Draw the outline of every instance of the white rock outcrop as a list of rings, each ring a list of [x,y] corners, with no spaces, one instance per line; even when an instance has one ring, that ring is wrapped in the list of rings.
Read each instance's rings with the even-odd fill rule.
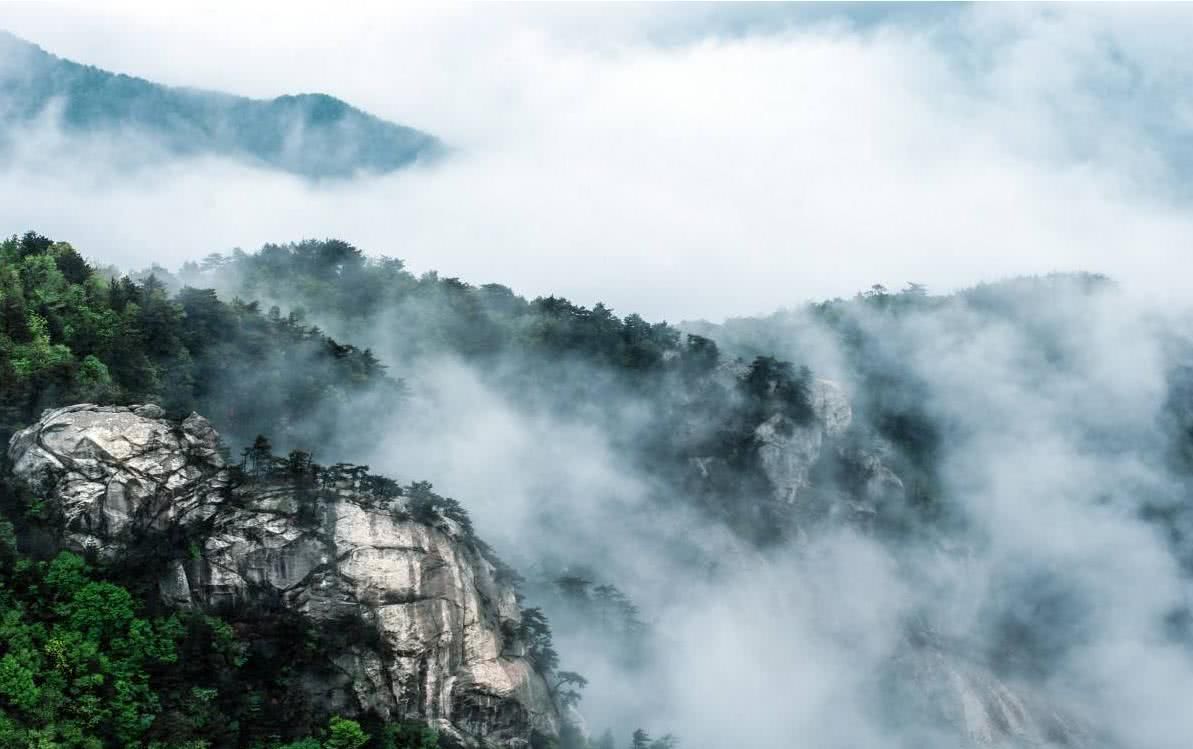
[[[772,486],[775,500],[789,504],[798,504],[811,486],[811,471],[826,448],[837,445],[837,441],[845,435],[853,420],[852,408],[842,388],[831,380],[817,379],[811,383],[808,394],[813,418],[805,423],[796,422],[782,413],[776,413],[755,427],[754,431],[759,467]],[[869,451],[849,456],[865,478],[863,499],[872,501],[886,494],[903,491],[902,481],[884,464],[879,453]]]
[[[13,436],[9,450],[15,473],[62,516],[64,545],[116,559],[145,533],[183,527],[202,531],[190,536],[203,539],[173,563],[160,582],[161,594],[176,605],[215,610],[262,601],[280,603],[316,624],[332,626],[351,620],[371,635],[332,658],[344,677],[336,683],[318,685],[321,699],[337,710],[371,710],[386,718],[411,718],[429,721],[468,746],[526,747],[532,732],[557,735],[560,719],[544,678],[526,657],[515,633],[521,616],[514,590],[497,563],[453,521],[418,522],[403,511],[403,496],[381,503],[360,487],[344,480],[309,496],[284,483],[264,483],[237,489],[220,453],[218,435],[206,420],[195,414],[177,424],[164,419],[157,406],[105,407],[84,404],[46,412],[37,423]]]

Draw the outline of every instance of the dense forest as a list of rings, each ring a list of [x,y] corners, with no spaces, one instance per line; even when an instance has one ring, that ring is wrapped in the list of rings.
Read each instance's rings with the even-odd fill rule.
[[[400,405],[403,383],[386,375],[386,368],[370,350],[341,344],[294,315],[282,316],[275,307],[265,312],[256,301],[221,301],[211,289],[186,288],[172,294],[153,276],[137,280],[92,268],[72,246],[31,232],[0,242],[0,433],[4,439],[47,407],[82,401],[113,403],[154,402],[176,417],[197,411],[219,421],[235,444],[249,441],[258,433],[270,434],[277,443],[339,447],[339,419],[353,419],[366,426],[365,414],[382,415]],[[360,440],[370,439],[367,428],[360,430]],[[360,444],[342,444],[345,452]]]
[[[286,5],[24,2],[0,12],[0,350],[0,749],[1189,749],[1193,729],[1193,419],[1193,309],[1180,248],[1193,240],[1188,140],[1189,9],[929,3],[637,4],[611,8]]]
[[[266,248],[258,255],[244,257],[246,288],[225,303],[212,288],[183,287],[164,269],[132,277],[92,269],[72,246],[30,232],[2,243],[4,328],[0,330],[0,369],[5,372],[0,428],[7,434],[51,405],[81,401],[158,403],[175,416],[198,410],[216,420],[234,442],[246,442],[257,434],[270,434],[275,444],[349,457],[377,438],[370,429],[400,406],[404,383],[389,376],[373,349],[339,343],[305,321],[309,316],[363,336],[365,327],[394,332],[383,341],[387,361],[403,365],[445,348],[491,369],[510,396],[600,418],[604,393],[614,384],[659,414],[648,435],[629,435],[639,461],[682,466],[689,455],[724,450],[744,481],[749,476],[748,431],[776,404],[798,420],[806,420],[809,373],[768,357],[757,357],[742,377],[723,383],[713,376],[721,361],[713,341],[631,315],[622,320],[600,304],[589,310],[553,296],[528,302],[501,286],[476,287],[430,274],[416,280],[393,260],[368,261],[356,247],[335,240]],[[270,298],[281,289],[256,287],[258,276],[294,284],[298,301],[311,303],[312,312],[296,305],[283,314],[276,304],[264,313],[257,298]],[[189,266],[179,275],[197,283],[227,278],[195,276]],[[679,430],[691,432],[690,439],[676,444],[669,438]],[[208,266],[234,271],[209,258]]]

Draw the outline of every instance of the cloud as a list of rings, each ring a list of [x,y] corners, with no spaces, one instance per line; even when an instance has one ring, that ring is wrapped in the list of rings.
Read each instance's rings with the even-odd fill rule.
[[[617,310],[673,319],[755,313],[809,298],[848,294],[878,281],[897,287],[911,279],[941,290],[1017,273],[1086,269],[1110,273],[1140,294],[1177,296],[1182,289],[1171,263],[1193,234],[1174,167],[1181,142],[1168,114],[1193,111],[1180,85],[1193,70],[1190,54],[1158,55],[1193,16],[1166,10],[1132,16],[1106,11],[989,9],[863,25],[834,17],[737,27],[713,18],[676,43],[658,44],[659,33],[693,19],[641,8],[537,12],[526,7],[324,14],[308,6],[284,15],[272,10],[192,9],[185,31],[136,4],[101,13],[19,6],[9,25],[58,52],[156,78],[260,95],[318,89],[445,138],[458,152],[437,167],[329,188],[213,162],[115,170],[92,146],[49,152],[40,144],[8,159],[0,222],[16,231],[30,226],[72,240],[88,254],[127,265],[180,261],[216,250],[307,236],[340,236],[376,252],[404,257],[415,270],[436,269],[477,282],[500,281],[530,295],[560,293],[587,305],[603,299]],[[49,19],[77,21],[51,32]],[[277,15],[270,34],[260,27]]]
[[[876,332],[926,385],[931,412],[957,429],[940,466],[948,494],[969,523],[957,549],[930,544],[893,551],[872,539],[836,532],[771,556],[748,553],[689,515],[652,510],[650,477],[630,471],[604,426],[513,407],[480,376],[455,362],[433,362],[410,374],[420,397],[370,462],[403,478],[428,478],[471,508],[483,533],[507,556],[581,557],[627,588],[667,633],[660,663],[634,677],[581,652],[576,667],[594,679],[587,708],[600,725],[650,719],[651,731],[681,730],[689,746],[789,746],[794,735],[820,746],[908,746],[911,734],[885,733],[870,678],[897,648],[906,616],[924,614],[944,636],[996,643],[1006,622],[1063,635],[1042,643],[1049,689],[1092,715],[1110,716],[1108,730],[1128,747],[1182,747],[1192,732],[1180,702],[1193,686],[1188,654],[1161,633],[1161,621],[1190,597],[1186,581],[1156,531],[1136,518],[1142,500],[1174,492],[1167,470],[1149,461],[1167,365],[1152,316],[1187,292],[1188,261],[1180,254],[1193,237],[1180,170],[1193,54],[1180,44],[1193,17],[1181,9],[991,8],[867,23],[844,17],[691,20],[644,8],[565,11],[502,7],[325,15],[315,10],[191,10],[185,31],[173,30],[163,11],[137,5],[99,13],[24,8],[11,27],[68,55],[153,77],[260,95],[317,88],[442,137],[457,149],[452,158],[384,178],[318,185],[213,160],[139,159],[150,145],[118,138],[63,139],[50,118],[10,137],[0,195],[0,223],[15,231],[31,226],[123,266],[179,262],[233,246],[328,235],[475,282],[499,281],[529,295],[556,293],[658,318],[718,318],[909,280],[944,289],[1018,273],[1084,269],[1110,273],[1126,290],[1102,303],[1035,305],[1033,319],[1069,343],[1063,352],[1042,352],[1031,326],[958,310]],[[849,365],[827,336],[796,326],[771,332],[792,347],[780,353],[851,382]],[[682,541],[723,562],[716,575],[694,575],[673,546]],[[53,32],[48,24],[65,16],[78,24]]]
[[[862,425],[874,417],[856,363],[877,361],[917,399],[946,434],[936,460],[945,520],[920,533],[867,535],[810,522],[796,544],[763,551],[749,548],[678,497],[658,496],[674,489],[638,459],[647,452],[638,398],[592,369],[554,361],[542,368],[561,382],[584,382],[597,409],[560,403],[536,386],[516,398],[500,387],[510,381],[491,361],[483,373],[451,360],[423,360],[409,374],[416,396],[367,460],[374,468],[404,478],[424,477],[465,502],[485,537],[531,578],[531,604],[544,604],[534,573],[554,576],[566,567],[625,589],[654,626],[649,657],[629,662],[549,605],[564,664],[591,679],[582,710],[598,734],[605,726],[679,732],[686,746],[789,746],[793,736],[822,747],[957,747],[957,734],[939,727],[932,711],[978,736],[999,730],[985,709],[994,699],[1022,724],[1049,731],[1041,716],[1053,710],[1075,724],[1087,718],[1105,742],[1080,746],[1181,747],[1193,729],[1179,704],[1193,684],[1188,638],[1170,632],[1168,621],[1190,602],[1189,576],[1177,559],[1190,551],[1143,517],[1144,507],[1184,502],[1188,488],[1165,462],[1168,436],[1157,426],[1168,405],[1172,337],[1188,329],[1189,315],[1153,301],[1144,305],[1113,287],[1086,294],[1076,282],[1013,284],[992,293],[1000,304],[938,301],[898,317],[852,309],[872,349],[855,356],[836,348],[842,338],[801,309],[768,321],[747,321],[715,332],[727,351],[737,350],[743,324],[766,328],[782,356],[834,374],[853,395],[854,416]],[[910,657],[908,632],[934,644]],[[403,332],[377,328],[376,351]],[[913,701],[927,693],[927,715]]]

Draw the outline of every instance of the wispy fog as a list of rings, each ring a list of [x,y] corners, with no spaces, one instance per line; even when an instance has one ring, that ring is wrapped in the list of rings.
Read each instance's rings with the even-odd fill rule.
[[[902,13],[861,23],[839,14],[694,13],[638,6],[541,11],[517,6],[347,14],[309,7],[292,12],[196,7],[177,22],[174,10],[131,7],[69,9],[17,5],[6,8],[5,26],[62,55],[173,84],[197,85],[263,97],[317,89],[442,138],[456,153],[441,163],[379,179],[316,185],[215,161],[136,165],[148,146],[134,140],[63,142],[42,127],[9,136],[0,219],[14,231],[30,226],[71,240],[107,261],[134,267],[284,239],[336,236],[428,269],[477,281],[498,280],[529,296],[552,293],[670,320],[763,312],[805,299],[847,294],[878,281],[896,288],[911,280],[942,290],[1018,273],[1084,269],[1110,273],[1137,294],[1179,296],[1182,276],[1170,268],[1193,235],[1184,200],[1190,54],[1180,43],[1193,18],[1177,9],[978,8],[962,13]]]
[[[1090,747],[1186,749],[1193,735],[1188,540],[1154,517],[1181,518],[1191,484],[1171,461],[1173,435],[1164,424],[1176,368],[1190,365],[1187,301],[1193,229],[1186,178],[1193,15],[1187,8],[981,7],[860,19],[834,13],[758,15],[633,7],[563,10],[487,6],[354,17],[305,6],[293,12],[192,8],[186,26],[147,6],[78,12],[76,26],[51,27],[65,10],[18,5],[0,23],[63,55],[173,83],[190,83],[258,96],[318,89],[443,139],[451,154],[384,177],[314,183],[216,159],[168,159],[128,133],[64,137],[51,112],[3,138],[0,225],[66,239],[104,264],[176,266],[212,251],[330,235],[448,277],[505,283],[526,296],[555,294],[657,319],[713,320],[792,309],[764,318],[692,325],[728,355],[774,354],[838,382],[853,405],[854,436],[881,454],[874,370],[889,365],[910,399],[941,432],[930,459],[944,506],[935,521],[893,536],[847,523],[810,523],[790,542],[759,550],[714,521],[635,456],[654,417],[642,394],[572,362],[558,362],[558,378],[591,379],[598,396],[582,408],[532,388],[514,398],[501,369],[526,367],[516,356],[482,368],[450,355],[398,358],[404,331],[382,314],[352,334],[409,383],[411,398],[363,463],[405,481],[427,479],[469,508],[480,534],[527,576],[526,596],[551,612],[563,663],[591,680],[581,709],[590,729],[677,731],[686,747],[930,749],[993,745],[1019,728],[1025,747],[1077,735]],[[1026,281],[893,312],[859,299],[841,312],[855,343],[801,304],[885,283],[894,289],[914,280],[938,293],[1008,276],[1055,271],[1105,272],[1119,284],[1090,290],[1071,280]],[[592,630],[551,581],[565,571],[620,589],[637,607],[639,631]],[[999,699],[1002,724],[984,706]],[[339,320],[311,320],[335,333]]]
[[[1165,428],[1174,370],[1190,363],[1187,310],[1140,303],[1110,284],[1086,289],[1074,279],[1042,279],[979,290],[894,313],[861,301],[848,306],[845,317],[862,332],[863,347],[846,349],[841,334],[805,307],[707,329],[729,353],[768,350],[834,377],[851,397],[856,428],[870,434],[879,409],[866,369],[888,367],[901,392],[911,392],[944,436],[933,457],[945,508],[936,521],[911,532],[872,533],[857,525],[811,522],[792,542],[760,552],[726,530],[635,458],[647,445],[639,395],[612,384],[595,385],[600,412],[577,410],[549,395],[514,398],[501,387],[502,377],[450,359],[413,360],[400,370],[414,386],[413,398],[367,461],[397,476],[429,478],[443,492],[462,498],[493,545],[529,577],[528,598],[551,611],[565,663],[591,678],[582,710],[591,729],[643,725],[656,734],[677,730],[688,746],[788,746],[795,737],[823,747],[949,747],[990,745],[1017,731],[1021,742],[1082,738],[1078,746],[1181,747],[1193,729],[1181,707],[1193,684],[1193,658],[1188,632],[1177,627],[1190,603],[1187,540],[1152,512],[1187,506],[1189,480],[1172,461],[1172,433]],[[608,614],[561,598],[551,582],[563,572],[621,588],[638,606],[647,631],[639,642],[592,624]],[[364,339],[380,351],[408,334],[398,326]],[[601,370],[560,366],[560,377],[602,379]],[[915,512],[910,506],[883,508],[886,513]]]

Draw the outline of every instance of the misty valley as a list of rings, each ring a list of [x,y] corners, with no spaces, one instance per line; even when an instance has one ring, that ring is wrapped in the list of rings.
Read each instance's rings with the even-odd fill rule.
[[[931,745],[975,736],[989,744],[1104,746],[1070,679],[1092,679],[1089,651],[1120,624],[1098,602],[1124,588],[1161,614],[1154,635],[1180,653],[1188,608],[1135,587],[1136,575],[1185,574],[1188,482],[1193,462],[1193,349],[1177,328],[1129,313],[1113,283],[1099,276],[1028,277],[944,296],[878,289],[761,318],[672,326],[552,297],[524,300],[505,287],[408,273],[398,259],[372,259],[342,240],[306,241],[128,274],[87,262],[72,245],[30,232],[1,244],[5,439],[6,728],[134,745],[265,745],[271,742],[436,742],[587,746],[700,744],[700,719],[684,714],[685,689],[713,692],[744,671],[766,682],[815,676],[813,687],[867,715],[868,731],[895,731]],[[1125,348],[1155,369],[1123,380],[1113,363]],[[719,723],[740,699],[784,700],[736,683]],[[1073,537],[1101,539],[1074,558]]]
[[[154,82],[63,59],[0,29],[0,168],[7,197],[0,210],[0,652],[0,749],[1177,749],[1193,745],[1186,704],[1193,693],[1193,309],[1158,276],[1185,274],[1187,263],[1123,275],[1049,256],[1046,269],[977,265],[979,281],[857,285],[826,294],[783,264],[806,249],[791,237],[724,264],[683,244],[701,230],[666,213],[688,193],[659,191],[651,180],[621,185],[659,225],[623,213],[657,255],[644,266],[617,247],[602,261],[625,286],[576,280],[594,255],[580,224],[538,202],[532,229],[512,203],[534,203],[539,175],[509,181],[509,223],[476,232],[460,185],[504,182],[471,159],[519,129],[515,112],[540,95],[564,110],[576,79],[596,98],[611,78],[644,109],[695,106],[666,81],[690,81],[703,53],[761,75],[752,43],[854,56],[923,24],[982,39],[1071,16],[1001,15],[983,6],[913,9],[710,6],[702,10],[471,8],[505,31],[495,53],[464,17],[432,11],[398,44],[362,32],[352,71],[421,58],[417,38],[467,30],[480,58],[524,62],[536,83],[520,90],[462,62],[446,71],[496,89],[492,132],[477,138],[441,111],[447,134],[400,125],[323,93],[256,98],[256,81],[228,93]],[[740,175],[716,165],[715,117],[665,141],[692,139],[689,156],[723,177],[724,214],[751,212]],[[788,279],[779,297],[719,273],[757,263]],[[417,224],[408,186],[450,194],[449,206]],[[376,210],[386,242],[368,243],[334,221]],[[578,195],[600,172],[577,154],[559,180]],[[331,81],[341,61],[284,57],[315,82]],[[59,12],[29,7],[12,16],[32,36]],[[890,213],[889,255],[920,236]],[[896,277],[915,262],[874,254],[875,278]],[[252,216],[225,226],[213,217],[239,198]],[[633,84],[607,67],[645,54]],[[599,130],[649,132],[646,114]],[[479,265],[461,265],[452,247],[475,244]],[[46,213],[44,195],[87,196]],[[577,233],[577,246],[555,242],[555,224]],[[507,247],[528,241],[542,267]],[[949,234],[958,225],[944,208],[932,212]],[[1039,232],[1063,234],[1040,207]],[[396,63],[385,74],[421,91]],[[551,270],[573,251],[576,273]],[[54,170],[78,162],[71,186]],[[498,161],[536,158],[512,147]],[[636,286],[656,261],[655,286]],[[815,253],[849,252],[829,239]]]

